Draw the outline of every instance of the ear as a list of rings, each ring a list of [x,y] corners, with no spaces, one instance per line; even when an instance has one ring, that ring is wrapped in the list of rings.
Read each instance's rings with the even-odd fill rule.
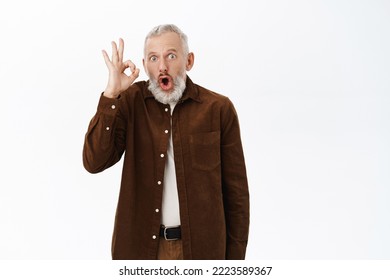
[[[187,57],[186,66],[186,70],[189,71],[191,70],[194,64],[194,53],[190,52]]]
[[[146,70],[145,63],[145,59],[143,57],[142,61],[145,72]]]

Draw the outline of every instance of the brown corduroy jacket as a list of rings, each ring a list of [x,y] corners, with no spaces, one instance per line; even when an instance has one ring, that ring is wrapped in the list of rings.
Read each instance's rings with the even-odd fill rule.
[[[92,173],[100,172],[118,162],[124,153],[124,162],[119,199],[117,207],[112,244],[112,259],[156,259],[158,246],[161,212],[155,209],[161,209],[164,172],[169,133],[172,133],[177,184],[179,198],[183,251],[183,259],[244,259],[247,245],[249,226],[249,196],[245,165],[237,115],[232,103],[228,98],[196,85],[187,77],[186,88],[171,117],[170,106],[157,102],[147,88],[148,82],[142,81],[134,84],[116,99],[112,99],[101,96],[95,116],[91,120],[85,139],[83,154],[83,162],[86,169]]]

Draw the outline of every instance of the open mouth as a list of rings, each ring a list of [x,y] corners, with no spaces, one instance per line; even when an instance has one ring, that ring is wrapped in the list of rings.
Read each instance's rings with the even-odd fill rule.
[[[159,84],[162,89],[166,91],[169,90],[171,90],[173,88],[173,84],[172,79],[170,76],[164,76],[166,75],[159,77]]]
[[[162,82],[166,87],[168,85],[169,81],[169,79],[168,78],[164,78],[163,77]]]

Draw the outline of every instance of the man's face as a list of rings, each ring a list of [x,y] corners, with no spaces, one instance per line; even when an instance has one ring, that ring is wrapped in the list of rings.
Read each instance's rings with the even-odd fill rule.
[[[160,89],[167,94],[171,93],[174,88],[174,82],[177,78],[185,80],[186,78],[186,72],[192,68],[193,62],[193,54],[185,55],[181,40],[178,34],[172,32],[168,32],[148,39],[145,44],[145,54],[143,64],[146,72],[150,79],[156,81]]]

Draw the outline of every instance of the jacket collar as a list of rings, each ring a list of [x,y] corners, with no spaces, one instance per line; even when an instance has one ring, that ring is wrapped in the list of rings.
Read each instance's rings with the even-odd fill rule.
[[[182,97],[179,101],[179,103],[183,102],[188,99],[191,99],[195,101],[200,103],[202,102],[199,95],[198,89],[189,77],[187,74],[186,81],[186,87],[183,93]],[[144,97],[144,99],[150,98],[154,98],[153,94],[148,90],[149,80],[146,82],[146,86],[145,89],[143,93]]]

